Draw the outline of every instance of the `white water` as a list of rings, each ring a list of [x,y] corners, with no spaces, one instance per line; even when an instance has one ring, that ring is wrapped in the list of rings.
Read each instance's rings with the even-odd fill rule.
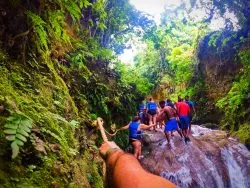
[[[192,128],[192,142],[186,144],[182,141],[177,133],[171,139],[171,149],[167,148],[167,142],[163,134],[159,133],[150,135],[152,138],[150,145],[150,151],[148,155],[142,163],[155,173],[175,183],[181,188],[250,188],[250,153],[244,145],[239,143],[236,138],[228,137],[224,131],[212,130],[195,125]],[[158,158],[157,164],[162,164],[158,166],[151,162]]]
[[[243,173],[242,169],[234,158],[234,157],[230,148],[229,149],[223,148],[222,147],[221,151],[223,159],[224,160],[226,165],[228,169],[230,181],[230,186],[233,188],[246,188],[248,187],[247,182],[245,179],[245,175]],[[239,157],[238,159],[240,159]]]

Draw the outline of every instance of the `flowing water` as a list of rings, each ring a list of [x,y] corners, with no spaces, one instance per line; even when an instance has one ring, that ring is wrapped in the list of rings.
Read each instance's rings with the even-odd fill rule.
[[[171,147],[168,146],[163,131],[159,130],[156,133],[152,131],[145,132],[144,140],[143,153],[145,157],[141,162],[144,168],[153,173],[161,176],[175,183],[181,188],[197,187],[212,188],[250,188],[250,153],[244,145],[240,143],[235,139],[229,136],[226,132],[217,130],[212,130],[195,125],[192,125],[192,131],[191,142],[186,144],[176,132],[171,138]]]

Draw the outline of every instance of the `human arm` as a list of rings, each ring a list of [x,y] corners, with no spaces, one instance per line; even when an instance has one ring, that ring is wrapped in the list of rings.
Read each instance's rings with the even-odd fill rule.
[[[155,126],[155,124],[151,125],[141,124],[139,126],[139,130],[146,130],[151,128]]]
[[[192,109],[195,114],[196,114],[196,109],[195,111],[194,103],[192,103]]]
[[[159,107],[159,110],[157,116],[160,117],[165,113],[166,109],[165,107],[161,109]]]
[[[129,128],[129,124],[131,123],[127,124],[126,126],[122,127],[119,129],[117,130],[125,130]]]
[[[115,186],[113,187],[122,188],[132,187],[143,188],[163,188],[161,187],[168,188],[174,188],[177,186],[175,185],[169,181],[163,178],[149,173],[144,170],[141,166],[137,159],[133,156],[121,150],[120,150],[118,146],[116,147],[114,142],[106,142],[102,144],[102,145],[99,149],[101,156],[104,157],[106,153],[106,152],[110,150],[110,148],[115,148],[113,151],[109,152],[108,156],[105,159],[107,166],[107,170],[111,173],[107,175],[112,177],[110,177],[111,183]]]

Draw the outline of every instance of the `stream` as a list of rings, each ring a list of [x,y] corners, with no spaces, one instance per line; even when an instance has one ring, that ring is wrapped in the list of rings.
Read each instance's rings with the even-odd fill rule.
[[[167,145],[167,141],[162,130],[158,130],[157,132],[150,131],[146,131],[143,141],[143,153],[144,157],[141,161],[142,166],[150,172],[165,178],[176,184],[181,188],[192,188],[196,187],[203,188],[250,188],[250,151],[236,139],[228,135],[225,131],[216,130],[212,130],[196,125],[192,125],[192,136],[190,136],[191,142],[186,144],[176,132],[174,134],[171,138],[171,148]]]

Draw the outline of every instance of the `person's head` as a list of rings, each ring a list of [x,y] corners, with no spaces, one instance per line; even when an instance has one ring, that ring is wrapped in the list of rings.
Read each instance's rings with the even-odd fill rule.
[[[169,99],[165,100],[168,102],[166,103],[170,103],[173,102]]]
[[[140,119],[140,117],[138,116],[134,116],[132,121],[135,122],[139,121]]]
[[[185,101],[188,101],[189,100],[189,96],[187,96],[189,95],[185,96]]]
[[[160,107],[163,108],[165,107],[165,101],[163,100],[159,102]]]
[[[180,95],[179,97],[178,95],[178,102],[182,102],[183,100]]]
[[[149,97],[149,101],[152,101],[154,99],[151,97]]]

